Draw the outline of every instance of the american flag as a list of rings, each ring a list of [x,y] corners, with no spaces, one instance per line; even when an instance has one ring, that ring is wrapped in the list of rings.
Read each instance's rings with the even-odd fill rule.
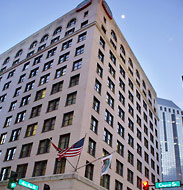
[[[82,138],[82,139],[78,141],[69,148],[64,149],[60,149],[54,145],[51,141],[51,143],[53,146],[58,152],[58,154],[57,154],[59,158],[60,161],[62,157],[73,157],[79,155],[81,152],[83,147],[84,141],[85,138]]]

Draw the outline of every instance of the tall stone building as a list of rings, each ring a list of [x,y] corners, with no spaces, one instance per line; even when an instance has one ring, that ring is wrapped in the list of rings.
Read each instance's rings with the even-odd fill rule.
[[[160,154],[156,93],[125,39],[113,18],[112,13],[106,2],[102,0],[85,0],[71,11],[24,40],[7,51],[0,55],[0,111],[0,189],[6,189],[6,181],[12,171],[17,171],[19,177],[38,185],[42,190],[45,183],[55,190],[60,189],[99,189],[134,190],[142,188],[142,180],[149,180],[150,185],[161,179]],[[50,144],[49,137],[59,148],[66,148],[86,135],[85,141],[78,165],[79,167],[98,158],[113,152],[112,162],[108,174],[100,177],[101,163],[97,161],[75,171],[71,164],[76,168],[78,157],[58,160],[56,151]],[[19,185],[17,189],[22,189]]]
[[[177,180],[183,182],[183,150],[182,151],[183,141],[182,137],[183,135],[183,112],[175,103],[170,100],[163,99],[158,97],[157,101],[158,105],[158,111],[160,122],[159,120],[160,136],[161,151],[162,165],[162,180],[165,181],[175,181]],[[172,190],[178,190],[183,189],[183,188],[172,188]]]

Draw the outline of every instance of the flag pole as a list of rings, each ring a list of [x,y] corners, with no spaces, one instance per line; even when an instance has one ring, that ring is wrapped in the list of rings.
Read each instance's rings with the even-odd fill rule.
[[[71,162],[66,158],[65,157],[66,161],[68,161],[69,164],[75,169],[75,168]]]
[[[77,168],[77,170],[82,168],[83,167],[84,167],[99,160],[105,157],[114,153],[115,151],[116,153],[116,150],[112,152],[107,155],[100,157],[96,159],[91,162],[88,162],[88,163]]]
[[[77,172],[77,166],[78,166],[81,154],[81,152],[80,152],[77,162],[75,169],[75,172]],[[86,133],[84,138],[84,142],[87,134],[88,133]],[[83,145],[84,147],[84,144]]]

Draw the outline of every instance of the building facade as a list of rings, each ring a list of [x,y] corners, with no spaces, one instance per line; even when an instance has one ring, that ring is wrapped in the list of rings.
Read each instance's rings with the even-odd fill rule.
[[[96,189],[102,188],[119,190],[123,189],[131,190],[142,189],[142,180],[148,180],[150,185],[161,180],[160,151],[156,93],[113,18],[112,13],[106,2],[102,0],[85,0],[71,11],[24,40],[7,51],[0,55],[0,100],[0,172],[1,188],[5,188],[5,183],[11,171],[17,171],[19,178],[26,178],[41,186],[45,183],[49,184],[53,190],[61,187],[59,176],[63,179],[70,174],[79,176],[90,184]],[[86,136],[78,167],[90,162],[100,157],[114,152],[109,173],[101,177],[100,172],[101,164],[99,160],[75,171],[72,165],[76,168],[78,157],[58,160],[56,151],[50,144],[49,137],[60,148],[66,148]]]
[[[158,105],[159,120],[160,136],[161,151],[162,165],[162,180],[165,181],[174,181],[178,180],[182,182],[183,182],[183,178],[182,174],[183,170],[183,149],[182,151],[183,141],[182,137],[183,133],[183,112],[176,104],[169,100],[159,98],[157,99]],[[176,188],[179,189],[183,189],[183,188]],[[172,190],[176,189],[172,188]]]

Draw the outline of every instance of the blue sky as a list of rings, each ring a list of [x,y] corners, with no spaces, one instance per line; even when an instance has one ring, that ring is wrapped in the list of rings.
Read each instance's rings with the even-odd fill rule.
[[[157,93],[158,97],[171,100],[181,108],[183,109],[183,90],[181,78],[183,74],[183,0],[107,0],[108,3],[113,13],[114,18],[130,46],[150,81]],[[82,0],[69,0],[65,1],[61,0],[33,0],[29,1],[21,0],[1,0],[0,5],[1,9],[0,14],[0,24],[1,28],[0,33],[0,54],[7,50],[19,42],[69,11],[77,6]],[[125,19],[120,18],[123,13],[125,15]]]

